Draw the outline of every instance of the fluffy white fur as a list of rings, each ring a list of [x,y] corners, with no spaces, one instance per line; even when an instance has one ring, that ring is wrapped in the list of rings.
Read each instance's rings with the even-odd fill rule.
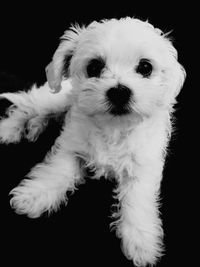
[[[147,22],[128,17],[118,20],[114,19],[91,23],[88,27],[72,26],[63,36],[60,44],[47,68],[47,78],[48,82],[39,88],[33,86],[29,92],[5,93],[0,95],[14,103],[7,112],[8,117],[2,118],[0,125],[0,140],[5,143],[19,142],[22,135],[31,141],[35,140],[45,127],[50,116],[67,111],[63,128],[52,149],[47,155],[44,161],[34,167],[24,180],[15,188],[11,192],[11,206],[20,214],[26,214],[32,218],[40,216],[42,212],[56,210],[62,202],[66,202],[66,191],[73,190],[82,178],[79,159],[83,159],[86,165],[95,168],[96,172],[95,177],[115,175],[118,185],[116,192],[120,203],[115,222],[118,235],[122,238],[124,253],[138,266],[153,265],[162,254],[163,250],[162,240],[163,236],[162,224],[159,215],[159,192],[166,150],[171,131],[171,116],[175,99],[183,84],[186,73],[177,60],[177,53],[167,36]],[[111,115],[105,95],[110,88],[116,87],[119,83],[129,88],[133,96],[129,104],[129,113],[122,115]],[[88,77],[86,70],[89,60],[100,57],[105,60],[105,68],[99,77]],[[135,71],[142,58],[148,59],[153,66],[153,72],[148,78]],[[67,57],[71,57],[68,70],[63,71]]]

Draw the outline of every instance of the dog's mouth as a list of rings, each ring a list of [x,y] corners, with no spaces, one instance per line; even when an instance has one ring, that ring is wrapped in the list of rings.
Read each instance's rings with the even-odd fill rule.
[[[111,104],[107,104],[107,112],[112,115],[117,116],[123,116],[128,115],[132,113],[132,109],[131,109],[130,105],[126,104],[128,105],[120,105],[116,106]]]

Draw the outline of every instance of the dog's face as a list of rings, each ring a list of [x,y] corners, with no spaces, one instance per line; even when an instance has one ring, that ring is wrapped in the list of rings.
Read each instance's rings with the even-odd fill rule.
[[[136,19],[126,18],[119,20],[108,20],[100,22],[93,22],[87,28],[73,27],[70,31],[66,31],[63,37],[63,40],[54,55],[52,63],[48,67],[47,75],[50,87],[58,91],[62,80],[66,78],[70,78],[73,86],[74,102],[81,111],[91,116],[96,114],[106,116],[116,117],[144,116],[149,116],[162,109],[169,109],[175,102],[175,98],[181,89],[185,76],[185,72],[183,68],[177,61],[177,52],[165,35],[160,30],[156,29],[148,23]]]

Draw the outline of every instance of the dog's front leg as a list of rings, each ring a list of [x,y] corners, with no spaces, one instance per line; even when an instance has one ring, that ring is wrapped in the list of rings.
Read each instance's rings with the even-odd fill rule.
[[[162,168],[161,163],[150,162],[144,166],[139,164],[134,168],[134,176],[130,178],[128,183],[119,188],[119,195],[121,198],[121,217],[118,230],[120,235],[122,238],[124,251],[127,256],[133,260],[136,266],[145,266],[148,264],[155,264],[156,260],[162,255],[162,241],[163,233],[161,219],[160,221],[158,207],[160,180],[162,172]]]
[[[69,152],[58,151],[56,154],[54,150],[52,154],[48,154],[44,162],[39,164],[34,167],[24,180],[15,188],[11,192],[12,198],[10,202],[12,207],[20,214],[25,214],[32,218],[38,217],[45,211],[49,211],[56,210],[62,202],[66,203],[66,191],[70,190],[73,191],[76,183],[80,179],[79,165],[74,154]]]

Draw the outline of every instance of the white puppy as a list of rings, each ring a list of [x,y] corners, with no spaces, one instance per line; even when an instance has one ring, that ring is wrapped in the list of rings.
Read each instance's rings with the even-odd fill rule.
[[[33,218],[40,216],[45,211],[57,210],[61,202],[66,202],[66,191],[73,191],[82,178],[82,163],[95,169],[95,178],[103,176],[107,177],[116,176],[118,187],[115,192],[119,200],[118,212],[113,216],[117,218],[115,223],[118,234],[122,239],[125,254],[138,266],[144,266],[155,263],[162,254],[163,249],[162,242],[163,233],[161,221],[159,217],[159,192],[166,150],[171,132],[171,116],[175,99],[183,84],[185,76],[184,68],[177,62],[177,53],[167,36],[147,22],[127,17],[119,20],[115,19],[92,23],[87,27],[72,26],[63,36],[60,44],[47,68],[47,82],[40,88],[32,87],[29,92],[5,93],[0,96],[13,102],[7,113],[8,117],[1,120],[0,125],[0,140],[5,143],[18,142],[22,136],[31,141],[35,140],[44,128],[50,116],[66,112],[64,126],[52,149],[47,155],[43,163],[36,165],[22,182],[11,191],[11,206],[20,214],[25,214]]]

